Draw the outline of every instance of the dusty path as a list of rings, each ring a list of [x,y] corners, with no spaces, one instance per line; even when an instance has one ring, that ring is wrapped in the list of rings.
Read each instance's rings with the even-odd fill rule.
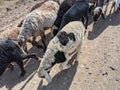
[[[20,73],[20,71],[17,65],[15,65],[15,70],[13,71],[7,70],[3,75],[1,80],[0,81],[0,90],[120,90],[120,13],[109,15],[108,16],[106,20],[100,20],[94,27],[93,24],[89,24],[88,31],[85,37],[82,49],[82,52],[79,58],[79,63],[74,63],[73,61],[73,65],[69,70],[61,71],[59,69],[57,64],[52,70],[51,74],[53,78],[51,83],[47,85],[46,81],[39,78],[38,77],[36,73],[37,67],[38,69],[39,64],[40,63],[35,60],[29,60],[25,65],[26,74],[24,77],[20,78],[18,77]],[[25,4],[22,2],[18,2],[18,0],[13,0],[15,1],[10,1],[10,3],[6,2],[1,6],[0,7],[0,31],[13,27],[13,26],[19,22],[30,9],[29,7],[31,7],[36,3],[40,1],[40,0],[35,1],[31,0],[24,0]],[[28,51],[37,53],[41,58],[43,54],[43,49],[38,49],[34,47],[31,48],[31,45],[29,45],[30,50]],[[6,12],[6,7],[11,9],[10,11]],[[48,33],[47,38],[51,37]],[[17,1],[17,6],[16,4]]]

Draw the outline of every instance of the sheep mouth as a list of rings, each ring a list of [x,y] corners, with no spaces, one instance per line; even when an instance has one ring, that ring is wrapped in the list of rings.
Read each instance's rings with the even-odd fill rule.
[[[41,76],[41,78],[45,78],[45,76]]]

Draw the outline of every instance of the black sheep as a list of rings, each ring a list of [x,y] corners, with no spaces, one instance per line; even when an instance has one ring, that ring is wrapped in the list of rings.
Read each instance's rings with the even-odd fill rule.
[[[57,18],[54,24],[57,28],[59,28],[62,20],[63,15],[70,9],[75,2],[77,0],[66,0],[62,2],[59,9],[57,16]]]
[[[87,29],[88,19],[88,15],[89,5],[89,1],[87,0],[76,0],[76,1],[73,5],[64,15],[62,19],[62,21],[59,29],[58,30],[54,30],[53,35],[54,33],[54,36],[67,24],[72,21],[77,21],[81,20],[83,23],[85,27],[85,29]]]
[[[20,46],[16,43],[18,42],[10,38],[0,38],[0,76],[1,76],[7,67],[13,67],[12,64],[9,63],[16,62],[18,64],[22,72],[21,72],[20,76],[24,76],[25,75],[25,71],[23,65],[23,59],[32,58],[36,58],[37,59],[36,55],[34,54],[27,54],[23,51],[22,47],[21,49]]]

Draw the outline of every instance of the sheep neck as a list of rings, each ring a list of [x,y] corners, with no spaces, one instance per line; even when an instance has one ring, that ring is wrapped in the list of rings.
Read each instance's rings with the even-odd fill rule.
[[[58,46],[59,42],[58,39],[56,37],[52,40],[51,41],[47,48],[45,55],[44,55],[42,60],[41,65],[45,70],[51,69],[56,63],[55,62],[55,57],[54,56],[57,51],[59,47],[58,48],[59,44]]]

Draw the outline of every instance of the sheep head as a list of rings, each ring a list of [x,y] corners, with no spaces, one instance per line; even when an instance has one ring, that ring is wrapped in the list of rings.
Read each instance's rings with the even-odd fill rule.
[[[49,76],[49,71],[48,71],[41,67],[40,66],[37,72],[39,77],[41,78],[45,78],[48,83],[50,83],[52,80],[50,74]]]
[[[93,18],[94,22],[96,22],[102,13],[102,8],[101,7],[97,7],[94,9],[94,13]]]
[[[18,36],[18,43],[20,46],[21,47],[25,50],[26,50],[26,41],[24,37],[25,36],[19,35]]]

